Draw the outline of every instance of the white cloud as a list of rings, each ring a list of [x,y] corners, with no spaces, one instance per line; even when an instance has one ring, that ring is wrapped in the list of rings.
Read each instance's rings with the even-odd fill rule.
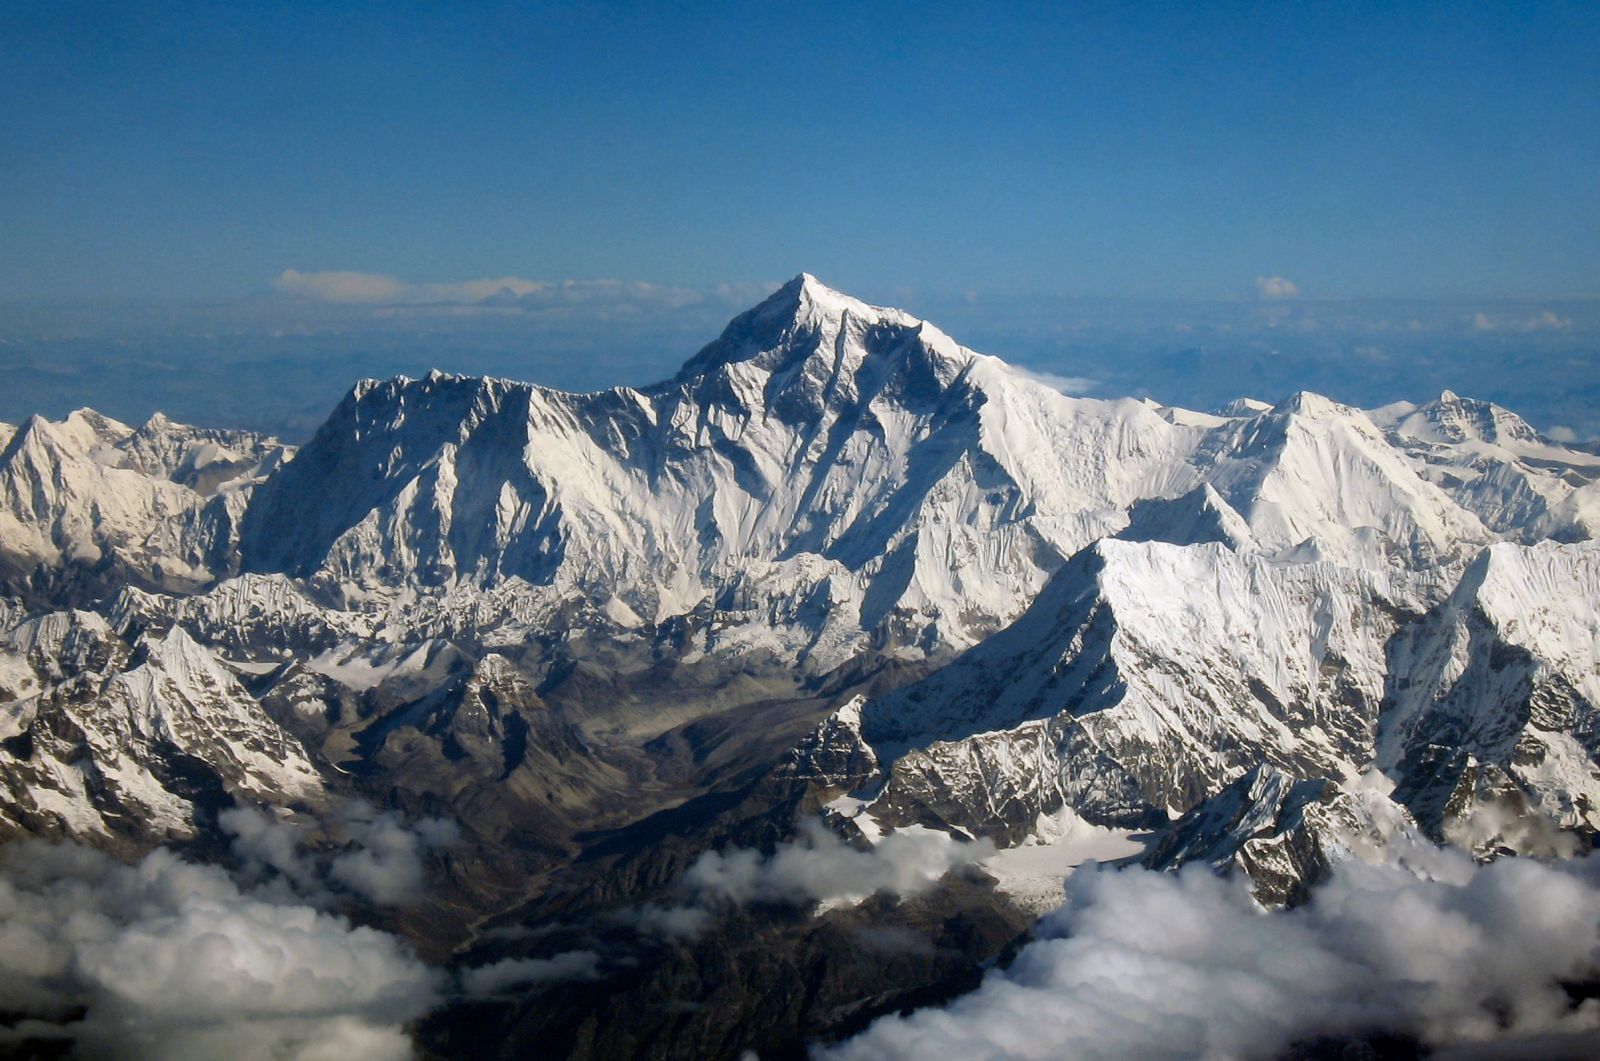
[[[412,1046],[402,1027],[438,1002],[441,975],[420,963],[397,938],[301,904],[275,902],[257,893],[243,893],[219,868],[189,864],[161,848],[130,867],[86,848],[25,840],[0,848],[0,1009],[32,1018],[0,1032],[0,1045],[26,1037],[69,1039],[86,1055],[170,1059],[227,1057],[248,1061],[272,1058],[409,1058]]]
[[[1300,293],[1297,285],[1286,278],[1279,276],[1259,276],[1254,280],[1258,297],[1264,300],[1277,300],[1292,299],[1298,297]]]
[[[612,913],[611,920],[647,935],[676,939],[695,939],[713,924],[716,907],[757,902],[831,906],[857,903],[879,893],[905,898],[930,891],[945,874],[960,866],[977,863],[995,853],[991,841],[961,842],[944,833],[919,827],[902,828],[886,836],[870,849],[851,847],[815,818],[802,823],[797,840],[779,845],[770,856],[748,847],[705,852],[693,862],[677,886],[684,901],[676,905],[649,904]]]
[[[347,806],[341,814],[343,828],[355,847],[334,857],[329,872],[330,878],[362,896],[383,905],[403,905],[417,902],[422,897],[424,880],[423,852],[454,843],[460,833],[454,823],[443,819],[430,818],[409,824],[392,812],[377,813],[369,806],[358,803]]]
[[[1571,330],[1572,321],[1549,310],[1544,310],[1531,316],[1494,315],[1481,311],[1473,313],[1468,319],[1473,331],[1484,332],[1530,333]]]
[[[232,847],[254,879],[262,879],[276,872],[302,893],[315,896],[332,884],[381,905],[407,905],[419,902],[424,892],[426,852],[451,845],[460,837],[456,823],[435,817],[408,822],[393,812],[381,812],[361,801],[353,801],[336,810],[326,825],[343,846],[331,852],[312,853],[306,828],[294,822],[275,818],[269,812],[241,806],[220,812],[218,819],[223,831],[232,837]]]
[[[1281,1057],[1295,1044],[1325,1036],[1385,1033],[1413,1036],[1433,1046],[1555,1035],[1571,1057],[1600,1045],[1600,1007],[1593,1001],[1574,1007],[1560,983],[1596,974],[1600,895],[1597,867],[1586,861],[1552,867],[1525,859],[1505,859],[1481,868],[1459,852],[1415,848],[1391,864],[1343,863],[1306,906],[1269,915],[1253,903],[1243,880],[1218,878],[1202,867],[1175,875],[1085,868],[1068,877],[1064,907],[1040,923],[1038,940],[1025,948],[1008,970],[992,972],[977,991],[945,1007],[880,1020],[860,1036],[820,1055],[842,1061],[941,1056],[972,1058]]]
[[[1578,432],[1570,426],[1558,424],[1547,428],[1544,433],[1546,437],[1556,442],[1569,444],[1581,440]]]
[[[770,857],[750,849],[705,852],[684,875],[683,888],[702,898],[740,903],[755,901],[803,903],[814,902],[855,902],[881,892],[902,897],[924,893],[952,869],[993,855],[993,844],[986,840],[963,844],[942,832],[916,827],[898,829],[867,850],[850,847],[814,818],[803,824],[798,841],[780,846]]]
[[[650,283],[607,279],[539,281],[512,276],[449,282],[411,282],[386,274],[339,270],[313,271],[286,269],[270,282],[277,292],[300,300],[337,305],[368,306],[392,311],[478,313],[488,312],[579,311],[637,312],[644,309],[671,310],[695,305],[744,306],[761,300],[779,285],[771,283],[721,284],[705,290]]]
[[[461,975],[462,989],[468,995],[478,997],[494,995],[514,986],[540,982],[595,980],[599,978],[600,955],[592,951],[569,951],[546,958],[513,958],[478,967],[463,970]]]
[[[305,272],[287,268],[272,281],[272,286],[281,293],[310,300],[333,303],[386,305],[440,303],[471,304],[504,295],[513,298],[534,294],[544,289],[545,285],[515,277],[470,280],[450,283],[414,283],[401,280],[391,275],[342,270]]]
[[[695,939],[711,926],[712,914],[703,907],[690,905],[665,906],[651,903],[641,907],[618,910],[610,918],[615,923],[628,926],[643,934],[674,939]]]

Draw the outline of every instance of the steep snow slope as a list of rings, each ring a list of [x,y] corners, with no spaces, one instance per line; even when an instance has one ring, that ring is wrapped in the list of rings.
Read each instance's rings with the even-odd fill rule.
[[[1575,514],[1561,516],[1573,494],[1600,478],[1600,456],[1558,445],[1538,435],[1530,425],[1510,411],[1492,403],[1464,398],[1446,390],[1437,400],[1420,406],[1402,402],[1376,410],[1370,414],[1427,479],[1440,487],[1459,504],[1478,515],[1490,529],[1530,542],[1573,527]],[[1581,535],[1593,535],[1591,525]]]
[[[1474,561],[1451,596],[1391,645],[1389,667],[1395,677],[1377,754],[1377,764],[1397,779],[1396,797],[1411,806],[1423,827],[1440,834],[1478,802],[1511,803],[1519,814],[1525,800],[1557,826],[1600,830],[1600,543],[1557,544],[1548,542],[1529,547],[1498,543]]]
[[[161,638],[143,637],[131,647],[118,639],[104,619],[92,612],[51,613],[24,622],[0,636],[0,665],[11,698],[0,704],[0,783],[7,795],[0,803],[0,833],[114,837],[133,845],[189,836],[197,827],[197,807],[206,807],[227,793],[242,793],[273,802],[316,796],[323,783],[298,742],[268,718],[258,703],[214,656],[177,627]]]
[[[77,569],[119,572],[105,580],[130,579],[147,586],[189,590],[203,584],[233,561],[233,525],[243,509],[243,495],[250,483],[277,468],[288,452],[273,440],[240,432],[208,431],[174,424],[159,415],[137,430],[88,410],[79,410],[58,423],[35,417],[13,431],[0,452],[0,574],[9,574],[14,590],[32,596],[49,596],[45,587]]]
[[[1438,576],[1364,571],[1326,564],[1283,564],[1235,553],[1218,544],[1184,546],[1104,540],[1064,566],[1022,618],[916,685],[841,709],[795,750],[784,773],[833,791],[865,790],[875,827],[919,823],[1017,843],[1040,815],[1064,805],[1094,823],[1147,827],[1180,818],[1150,858],[1165,867],[1196,859],[1246,868],[1272,902],[1290,899],[1359,836],[1374,843],[1401,827],[1460,842],[1479,852],[1571,853],[1600,828],[1600,543],[1497,544],[1483,550],[1454,585]]]
[[[588,394],[444,374],[360,383],[297,456],[262,438],[151,421],[136,430],[87,411],[0,431],[0,622],[13,639],[0,658],[0,716],[27,827],[114,831],[129,812],[181,834],[206,799],[186,770],[215,759],[212,788],[307,793],[306,759],[268,713],[334,763],[424,797],[492,808],[499,829],[537,802],[539,841],[556,845],[606,784],[636,785],[645,740],[709,771],[719,748],[783,747],[831,706],[955,661],[904,690],[850,700],[789,757],[781,776],[834,791],[870,789],[879,824],[931,823],[1015,842],[1062,805],[1102,825],[1154,826],[1191,814],[1173,859],[1225,860],[1285,843],[1282,875],[1310,872],[1326,845],[1296,839],[1376,764],[1396,777],[1395,798],[1436,836],[1462,826],[1464,809],[1525,801],[1562,827],[1592,827],[1592,596],[1584,545],[1523,553],[1491,542],[1590,537],[1600,459],[1549,444],[1506,410],[1453,397],[1367,413],[1306,393],[1273,405],[1244,398],[1215,413],[1067,396],[897,310],[868,306],[802,275],[741,316],[669,381]],[[138,783],[104,781],[121,755]],[[1528,840],[1474,834],[1474,845]]]
[[[1198,458],[1207,481],[1249,524],[1257,544],[1284,559],[1299,555],[1361,566],[1375,566],[1394,559],[1416,567],[1463,560],[1491,537],[1479,520],[1419,476],[1363,412],[1302,391],[1266,412],[1213,432]]]
[[[359,384],[298,458],[256,490],[241,528],[245,568],[303,578],[347,607],[387,609],[404,600],[436,615],[439,600],[471,601],[490,590],[536,627],[574,600],[591,600],[619,628],[651,627],[690,613],[710,616],[701,650],[762,648],[798,656],[810,670],[828,670],[870,645],[921,653],[968,646],[1019,614],[1063,559],[1108,534],[1185,543],[1211,539],[1280,559],[1322,558],[1348,564],[1421,566],[1462,562],[1492,537],[1479,520],[1422,477],[1362,412],[1306,394],[1265,410],[1243,403],[1237,416],[1180,415],[1147,402],[1072,399],[997,360],[964,349],[930,325],[895,310],[867,306],[802,275],[735,321],[671,380],[653,387],[574,395],[500,380],[443,376]]]
[[[1423,610],[1427,579],[1320,564],[1282,565],[1233,553],[1218,544],[1191,546],[1102,540],[1063,566],[1023,617],[924,681],[859,707],[859,732],[881,760],[894,762],[875,811],[892,822],[928,818],[1006,839],[1064,802],[1092,822],[1145,825],[1182,812],[1264,758],[1302,776],[1346,776],[1372,754],[1377,715],[1385,690],[1384,645],[1405,612]]]
[[[569,594],[615,596],[627,612],[653,624],[737,591],[749,610],[763,613],[776,601],[823,597],[812,613],[794,617],[814,640],[829,623],[912,642],[967,644],[1018,612],[1064,555],[1121,526],[1132,501],[1192,486],[1186,461],[1201,433],[1173,426],[1139,403],[1078,401],[961,347],[933,327],[897,311],[870,307],[802,276],[735,322],[672,380],[652,388],[574,395],[503,381],[443,376],[360,385],[295,461],[257,491],[243,525],[242,548],[248,568],[307,577],[351,602],[390,596],[400,587],[496,586],[514,578]]]

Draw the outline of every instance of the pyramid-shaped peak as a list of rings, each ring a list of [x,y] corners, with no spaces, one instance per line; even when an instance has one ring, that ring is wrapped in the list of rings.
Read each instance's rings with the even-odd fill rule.
[[[783,285],[753,311],[767,320],[780,315],[794,319],[817,318],[838,319],[847,313],[857,319],[883,320],[907,326],[914,326],[923,323],[917,318],[897,308],[875,306],[829,286],[808,272],[802,272]]]
[[[944,375],[960,371],[972,356],[937,328],[901,310],[873,305],[827,286],[812,274],[802,272],[773,292],[765,301],[733,319],[718,339],[700,351],[675,376],[676,381],[700,375],[719,366],[742,362],[755,362],[770,370],[820,353],[827,358],[833,358],[836,341],[842,336],[856,336],[846,343],[851,348],[859,347],[863,334],[880,326],[915,333],[929,353],[955,367]]]

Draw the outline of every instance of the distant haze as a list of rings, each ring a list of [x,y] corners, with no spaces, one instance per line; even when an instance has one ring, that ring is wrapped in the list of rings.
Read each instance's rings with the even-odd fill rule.
[[[553,285],[541,291],[484,295],[481,284],[395,285],[345,274],[336,281],[354,300],[326,300],[283,289],[248,298],[123,305],[11,305],[0,312],[0,420],[15,422],[37,412],[54,418],[83,405],[135,423],[158,409],[179,421],[271,431],[295,441],[307,437],[356,379],[443,370],[512,377],[570,390],[647,384],[669,376],[738,313],[777,286],[772,279],[696,290],[648,284]],[[1271,401],[1303,388],[1366,407],[1403,399],[1425,401],[1447,388],[1508,406],[1565,441],[1600,438],[1600,304],[1586,300],[1336,301],[1284,296],[1213,300],[1076,299],[1038,296],[986,299],[974,294],[867,289],[853,292],[877,303],[897,305],[932,321],[965,345],[1047,376],[1070,392],[1096,397],[1139,396],[1206,410],[1245,394]]]

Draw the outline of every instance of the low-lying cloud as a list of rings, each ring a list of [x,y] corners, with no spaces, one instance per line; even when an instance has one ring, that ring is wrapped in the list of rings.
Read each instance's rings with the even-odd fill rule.
[[[565,952],[546,958],[513,958],[463,970],[460,977],[463,993],[475,997],[495,995],[509,988],[544,982],[599,980],[600,955],[594,951],[582,950]]]
[[[684,902],[672,905],[650,904],[613,913],[612,920],[647,935],[679,939],[695,939],[714,923],[718,909],[755,903],[834,906],[855,904],[880,893],[904,899],[928,892],[950,871],[985,859],[996,851],[990,841],[961,842],[942,832],[918,827],[899,829],[867,848],[852,847],[815,818],[803,822],[795,840],[780,845],[769,855],[748,847],[705,852],[694,861],[677,885]]]
[[[1474,331],[1483,332],[1535,333],[1553,331],[1558,332],[1570,330],[1573,322],[1570,318],[1561,316],[1550,310],[1545,309],[1527,316],[1504,314],[1491,314],[1479,310],[1470,316],[1470,323]]]
[[[219,825],[232,839],[233,850],[244,864],[246,872],[259,879],[276,873],[301,893],[311,895],[331,889],[346,892],[384,906],[403,906],[419,902],[425,893],[425,853],[449,846],[460,838],[456,823],[435,817],[408,822],[393,811],[379,811],[363,801],[351,801],[335,812],[324,826],[335,846],[312,851],[307,828],[293,821],[280,819],[269,812],[249,807],[232,808],[219,813]]]
[[[907,898],[930,890],[948,871],[993,855],[994,847],[987,839],[965,844],[942,832],[918,827],[900,828],[866,850],[850,846],[819,822],[811,819],[802,825],[797,841],[780,846],[770,857],[750,849],[706,852],[688,869],[682,886],[699,898],[740,904],[753,901],[797,903],[822,902],[857,902],[881,893]]]
[[[409,1058],[413,1049],[403,1027],[439,1001],[442,975],[420,963],[397,938],[306,905],[244,891],[218,867],[189,864],[163,848],[128,866],[87,848],[26,839],[0,848],[0,1010],[28,1017],[0,1030],[0,1046],[19,1046],[30,1041],[68,1040],[86,1057],[186,1059]]]
[[[979,989],[947,1006],[880,1020],[854,1039],[818,1054],[839,1061],[940,1056],[971,1058],[1273,1057],[1323,1037],[1406,1035],[1430,1046],[1459,1048],[1465,1056],[1504,1056],[1510,1040],[1554,1048],[1557,1056],[1593,1056],[1600,1043],[1600,1003],[1573,1004],[1562,982],[1596,977],[1600,926],[1600,870],[1587,860],[1549,865],[1513,857],[1480,867],[1458,852],[1414,847],[1389,864],[1342,863],[1305,907],[1267,914],[1251,900],[1244,880],[1219,878],[1202,867],[1172,874],[1084,867],[1067,879],[1065,905],[1039,924],[1040,939],[1026,947],[1009,969],[991,973]]]

